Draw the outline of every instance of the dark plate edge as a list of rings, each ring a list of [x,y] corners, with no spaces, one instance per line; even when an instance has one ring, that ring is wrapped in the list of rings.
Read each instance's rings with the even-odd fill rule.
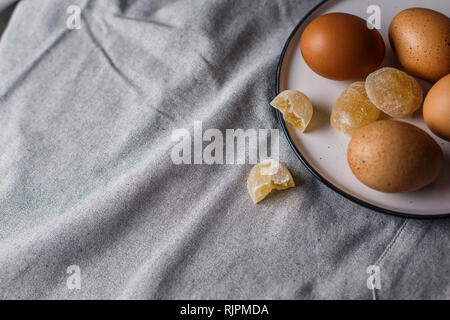
[[[328,187],[342,196],[366,208],[382,213],[406,218],[421,219],[437,219],[450,218],[450,213],[435,215],[420,215],[395,211],[390,210],[376,206],[355,197],[340,189],[317,172],[308,162],[297,148],[294,143],[288,131],[284,120],[280,111],[276,109],[276,115],[289,144],[297,157],[308,170],[320,181]],[[288,46],[298,30],[308,17],[329,0],[323,0],[311,9],[299,22],[289,36],[284,46],[277,66],[275,84],[275,96],[279,95],[280,78],[282,65]]]

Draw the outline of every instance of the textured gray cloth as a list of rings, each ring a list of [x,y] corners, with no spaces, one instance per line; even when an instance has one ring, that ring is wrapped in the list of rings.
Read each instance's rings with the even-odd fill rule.
[[[26,0],[18,3],[0,43],[0,298],[152,298],[257,298],[315,299],[320,298],[372,299],[372,294],[366,285],[368,265],[379,265],[381,269],[380,299],[450,298],[450,220],[411,220],[381,214],[356,205],[329,189],[307,172],[292,152],[284,137],[280,136],[280,157],[293,174],[298,187],[274,194],[255,206],[247,194],[246,179],[252,165],[174,165],[170,157],[173,146],[170,133],[177,128],[192,129],[194,121],[200,120],[205,128],[279,128],[268,102],[273,96],[274,75],[281,49],[294,26],[319,1],[273,0],[177,0],[136,1],[132,0]],[[67,7],[75,3],[82,8],[81,30],[66,29]],[[66,268],[77,264],[81,270],[81,290],[68,290]],[[15,1],[0,0],[0,11]]]

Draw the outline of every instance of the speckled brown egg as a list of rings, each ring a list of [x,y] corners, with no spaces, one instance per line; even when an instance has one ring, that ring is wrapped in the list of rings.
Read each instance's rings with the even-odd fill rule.
[[[375,70],[381,63],[384,57],[385,51],[385,44],[379,32],[375,29],[369,29],[365,20],[353,15],[344,13],[330,13],[319,17],[312,21],[306,28],[302,34],[300,42],[300,47],[303,58],[309,67],[318,74],[326,78],[336,80],[352,80],[363,78]]]
[[[356,178],[369,187],[382,192],[394,193],[414,191],[431,183],[440,175],[444,162],[443,152],[433,138],[424,131],[415,126],[405,122],[390,120],[384,120],[372,123],[357,130],[350,141],[347,152],[348,163]]]
[[[449,73],[450,63],[450,20],[446,15],[430,9],[420,8],[411,8],[400,12],[395,16],[390,25],[389,32],[389,37],[391,45],[400,63],[407,72],[420,78],[433,82],[438,80]]]
[[[435,134],[445,140],[450,141],[450,73],[437,82],[433,86],[428,93],[424,102],[423,111],[424,120],[430,130]]]

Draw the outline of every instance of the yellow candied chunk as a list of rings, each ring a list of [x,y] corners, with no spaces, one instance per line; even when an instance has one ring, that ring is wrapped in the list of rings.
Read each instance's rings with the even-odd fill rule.
[[[330,119],[331,125],[336,129],[348,135],[352,135],[356,130],[364,126],[377,120],[380,116],[380,112],[370,100],[366,93],[364,81],[360,81],[350,84],[341,94],[336,101],[333,107]]]
[[[397,69],[389,67],[384,67],[372,73],[367,77],[365,86],[368,97],[376,107],[387,114],[392,117],[398,117],[402,118],[407,117],[414,113],[421,106],[423,99],[423,93],[420,85],[417,80],[406,73]]]
[[[267,159],[254,166],[249,175],[247,181],[247,186],[250,196],[255,204],[264,199],[273,189],[282,190],[296,186],[288,169],[280,162],[272,159]]]
[[[311,102],[308,97],[304,94],[298,91],[292,90],[285,90],[278,95],[270,104],[275,108],[281,111],[285,120],[286,121],[294,125],[300,132],[304,132],[308,125],[313,115],[313,107]]]

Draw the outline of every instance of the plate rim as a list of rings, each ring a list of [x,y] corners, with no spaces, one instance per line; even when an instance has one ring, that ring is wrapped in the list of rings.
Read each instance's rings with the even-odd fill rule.
[[[422,219],[437,219],[450,218],[450,213],[427,215],[423,215],[397,211],[391,210],[374,205],[358,198],[342,190],[324,177],[316,170],[312,167],[296,146],[290,134],[289,133],[281,112],[277,109],[275,109],[276,115],[279,122],[291,148],[301,162],[315,178],[340,195],[363,207],[385,214],[397,216],[405,218]],[[292,40],[304,22],[317,10],[330,0],[323,0],[310,9],[306,14],[297,24],[292,31],[286,41],[282,51],[277,65],[275,83],[275,97],[280,93],[280,79],[281,71],[286,52]]]

